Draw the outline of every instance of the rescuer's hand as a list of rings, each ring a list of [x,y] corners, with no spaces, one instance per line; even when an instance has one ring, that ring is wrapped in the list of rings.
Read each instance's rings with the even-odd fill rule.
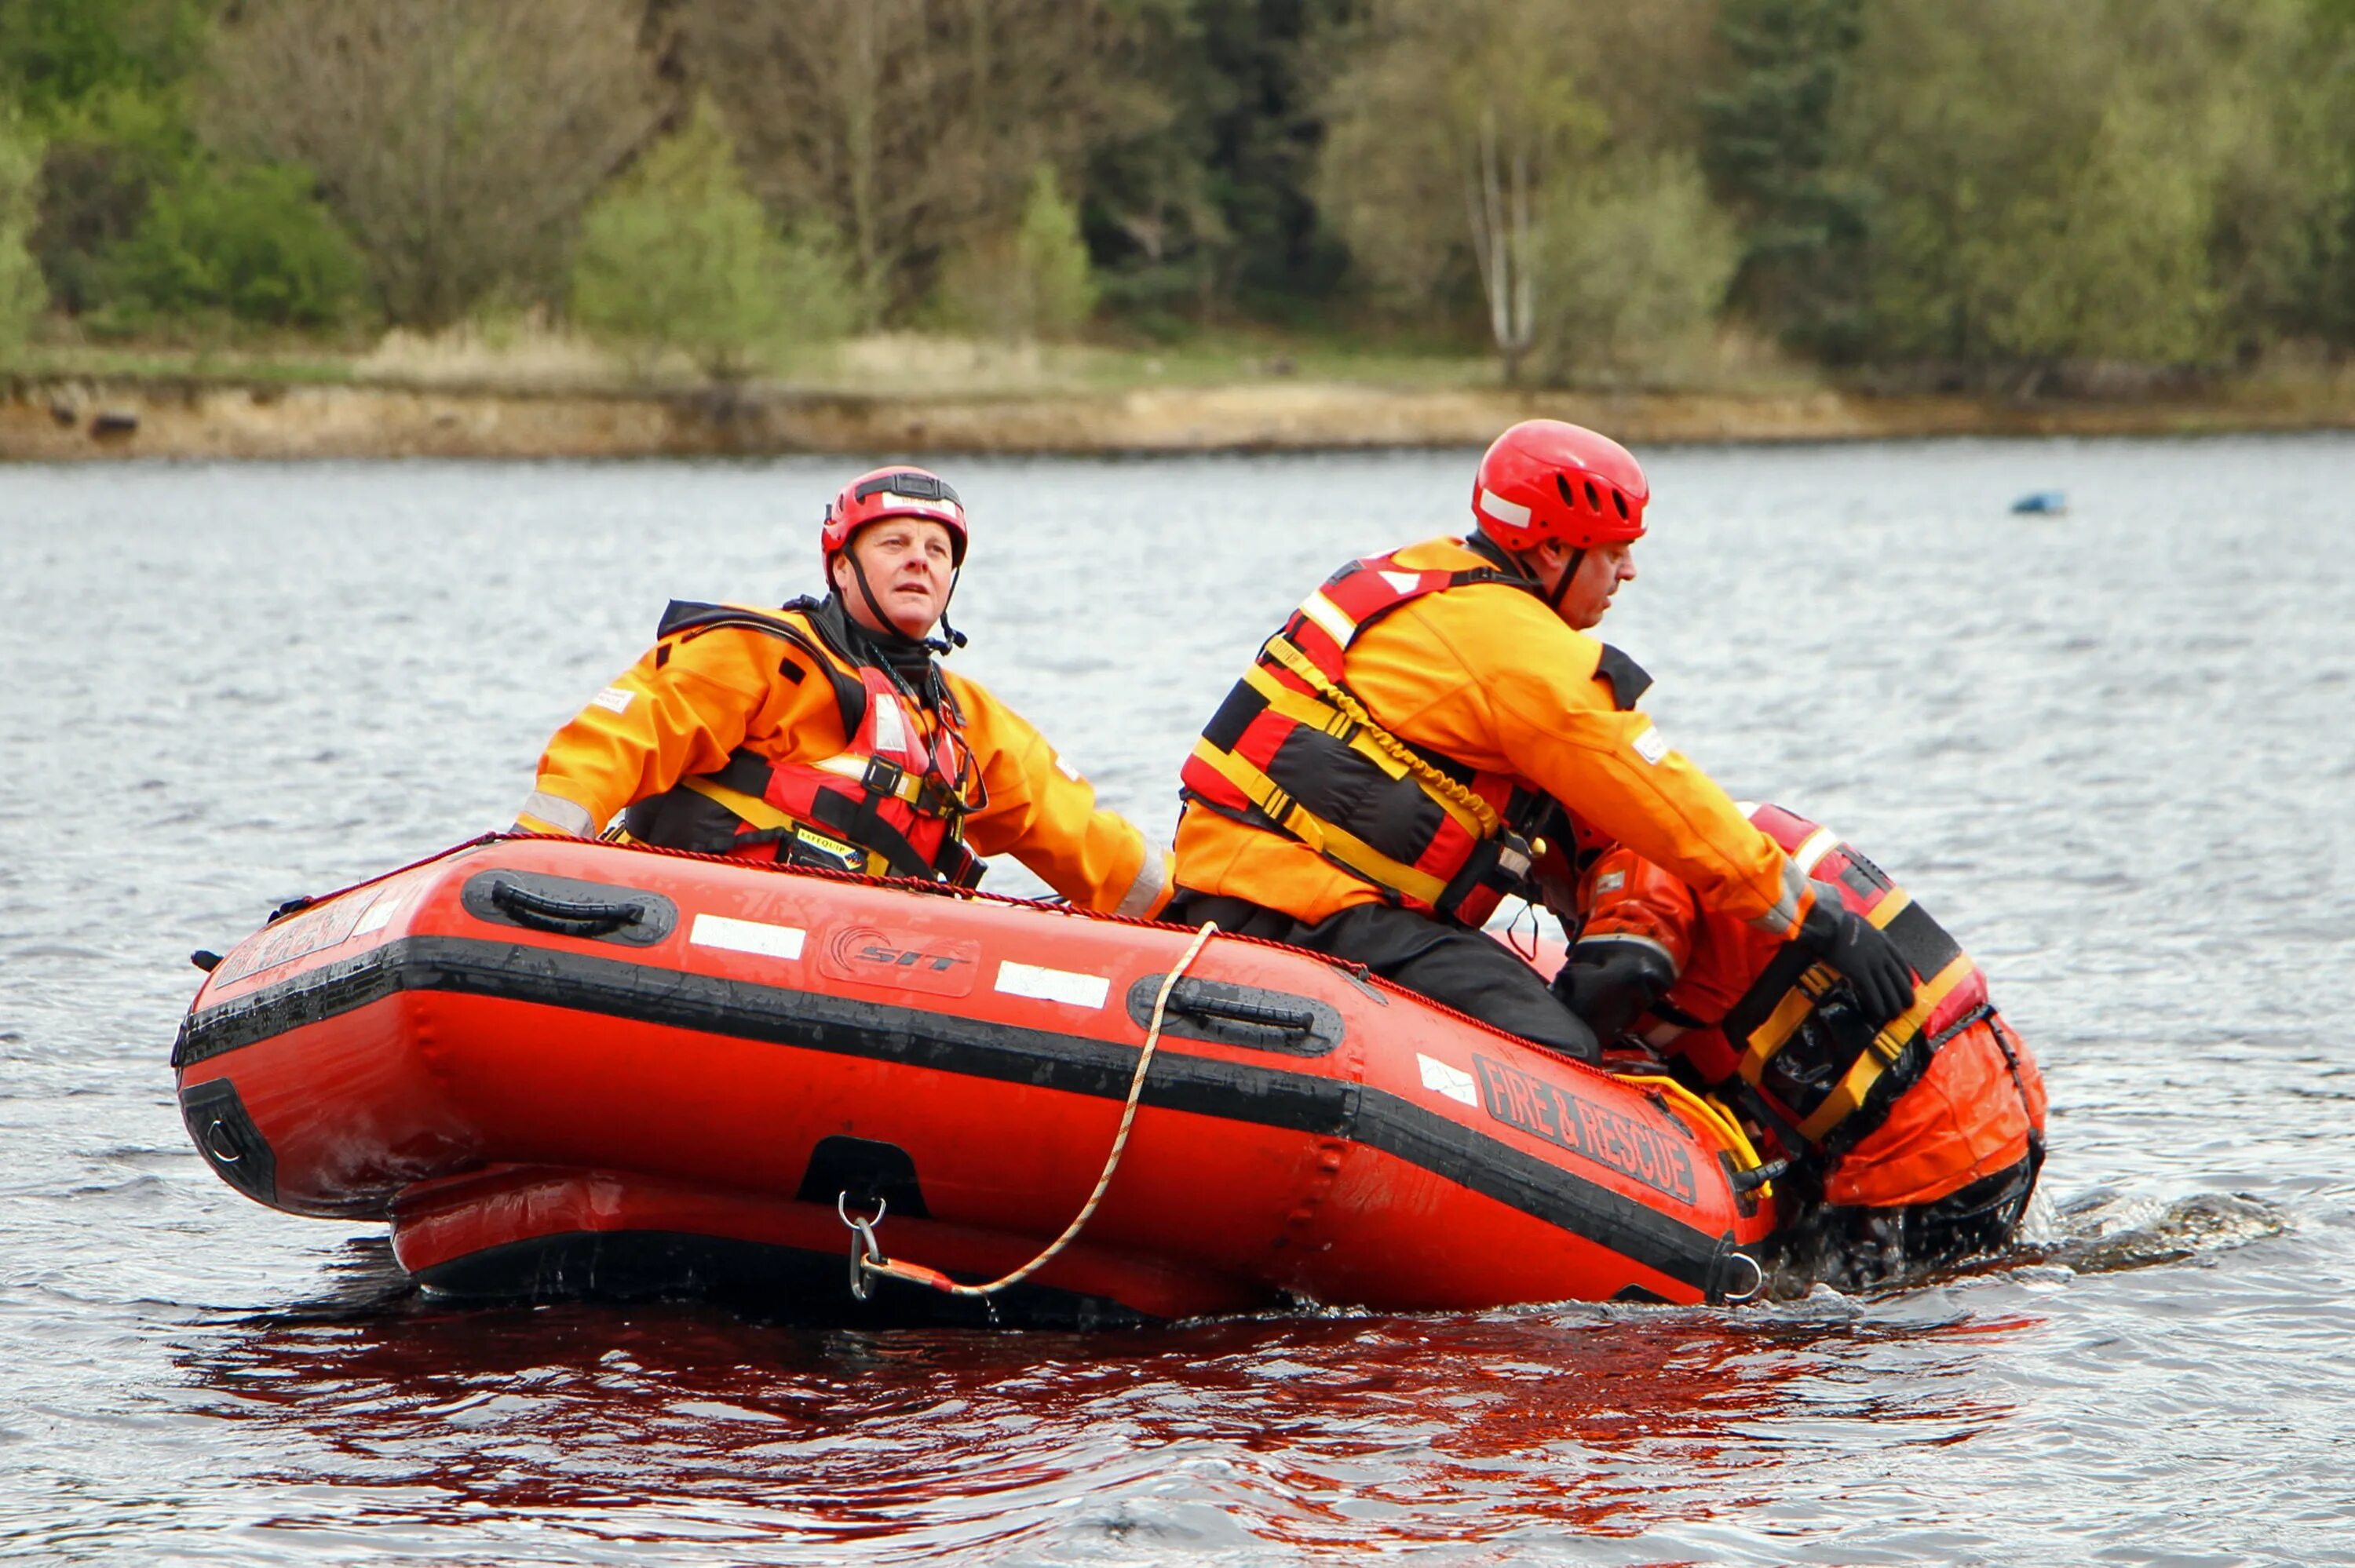
[[[1555,995],[1605,1041],[1617,1036],[1673,984],[1676,977],[1666,956],[1651,946],[1626,942],[1602,941],[1588,944],[1574,952],[1551,982]]]
[[[1796,938],[1802,947],[1851,981],[1867,1018],[1878,1028],[1902,1012],[1913,1002],[1914,984],[1913,974],[1885,934],[1843,906],[1829,890],[1819,890],[1815,905],[1804,921]]]

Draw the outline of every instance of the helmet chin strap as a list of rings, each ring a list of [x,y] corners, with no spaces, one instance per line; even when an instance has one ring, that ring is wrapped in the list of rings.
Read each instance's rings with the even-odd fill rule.
[[[960,567],[953,572],[951,587],[943,600],[938,622],[943,636],[937,638],[910,638],[906,641],[918,642],[936,654],[944,656],[954,650],[967,645],[967,637],[949,624],[946,618],[947,605],[953,598],[962,572]],[[890,635],[900,636],[896,623],[885,611],[873,593],[861,562],[855,553],[846,549],[842,555],[851,565],[862,596],[880,628],[887,629]]]
[[[1584,546],[1573,550],[1560,577],[1550,591],[1543,595],[1543,600],[1552,613],[1559,617],[1562,602],[1587,551]],[[1526,570],[1536,562],[1536,551],[1532,550],[1518,557]],[[1529,569],[1529,576],[1534,578],[1540,577],[1538,571]]]
[[[1562,602],[1572,583],[1579,569],[1587,552],[1583,546],[1572,551],[1561,577],[1547,601],[1550,609],[1559,617]]]

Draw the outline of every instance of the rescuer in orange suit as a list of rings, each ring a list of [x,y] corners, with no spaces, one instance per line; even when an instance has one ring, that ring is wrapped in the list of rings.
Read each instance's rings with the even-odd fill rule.
[[[1629,551],[1642,535],[1649,486],[1635,458],[1614,440],[1560,420],[1530,420],[1506,430],[1481,459],[1471,496],[1476,530],[1348,564],[1318,588],[1267,642],[1211,720],[1183,768],[1174,918],[1284,941],[1354,961],[1401,985],[1563,1054],[1593,1061],[1596,1038],[1533,971],[1478,928],[1504,894],[1520,889],[1540,832],[1559,802],[1582,829],[1636,846],[1688,879],[1707,906],[1777,938],[1794,937],[1847,975],[1889,1016],[1912,998],[1904,966],[1880,933],[1817,894],[1799,868],[1633,705],[1649,681],[1630,658],[1586,635],[1635,570]]]
[[[973,680],[943,670],[936,657],[964,642],[944,619],[969,542],[965,512],[954,489],[923,469],[890,466],[854,479],[826,511],[821,554],[832,593],[774,609],[672,602],[650,651],[551,737],[516,829],[592,837],[618,817],[625,836],[656,845],[885,876],[913,877],[972,885],[985,856],[1009,853],[1076,905],[1141,917],[1159,913],[1170,892],[1168,859],[1122,816],[1097,808],[1092,789],[1031,726]]]
[[[1762,1138],[1764,1155],[1790,1165],[1782,1186],[1801,1216],[1785,1246],[1794,1271],[1857,1285],[2004,1246],[2015,1232],[2042,1160],[2046,1100],[2034,1054],[1990,1003],[1985,977],[1954,939],[1872,863],[1827,830],[1776,805],[1749,807],[1749,817],[1860,919],[1885,933],[1918,985],[1911,1006],[1877,1027],[1862,1014],[1851,986],[1797,944],[1707,908],[1686,881],[1624,845],[1606,848],[1575,883],[1576,938],[1555,988],[1605,1039],[1627,1031],[1699,1090],[1715,1096]]]

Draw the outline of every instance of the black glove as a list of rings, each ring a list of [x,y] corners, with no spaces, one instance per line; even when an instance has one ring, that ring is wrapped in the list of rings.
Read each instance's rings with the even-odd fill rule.
[[[1819,886],[1815,904],[1802,924],[1796,938],[1800,946],[1845,977],[1854,988],[1862,1012],[1877,1029],[1904,1012],[1913,1002],[1915,988],[1913,973],[1884,933],[1841,906],[1835,892]]]
[[[1615,1037],[1674,983],[1676,976],[1666,955],[1646,945],[1601,940],[1577,948],[1552,981],[1552,992],[1605,1042]]]

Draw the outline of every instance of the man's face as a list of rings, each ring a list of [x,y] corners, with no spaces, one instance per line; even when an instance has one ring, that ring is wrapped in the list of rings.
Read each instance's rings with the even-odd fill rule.
[[[913,640],[926,637],[937,624],[947,602],[954,573],[952,535],[945,525],[927,518],[888,518],[859,530],[833,566],[834,584],[853,619],[875,631],[893,631]],[[850,558],[854,556],[890,625],[879,625],[854,573]]]
[[[1637,574],[1632,560],[1632,541],[1617,541],[1593,546],[1584,552],[1561,599],[1559,614],[1567,624],[1582,631],[1592,630],[1604,616],[1620,584],[1635,579]]]

